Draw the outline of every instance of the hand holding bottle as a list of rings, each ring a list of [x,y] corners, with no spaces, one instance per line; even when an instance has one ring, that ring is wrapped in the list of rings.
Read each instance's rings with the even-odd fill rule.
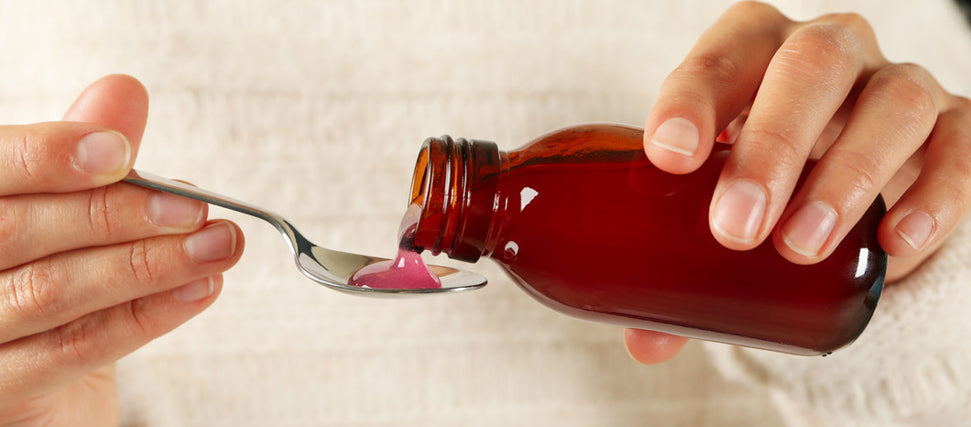
[[[916,65],[892,63],[882,56],[870,25],[857,14],[826,15],[807,22],[793,22],[771,6],[755,2],[742,2],[729,9],[700,39],[678,68],[667,77],[645,124],[645,151],[658,168],[677,174],[691,173],[705,161],[715,139],[735,144],[718,182],[710,209],[709,224],[714,237],[728,249],[747,250],[770,238],[781,255],[794,263],[809,264],[825,260],[879,193],[890,207],[879,228],[880,244],[891,255],[887,281],[903,278],[933,253],[963,218],[971,202],[971,100],[946,92],[928,71]],[[674,357],[686,339],[655,332],[627,330],[627,347],[635,358],[648,364]],[[802,168],[808,158],[819,158],[819,162],[798,191],[793,191]]]
[[[0,425],[109,425],[118,424],[112,362],[190,319],[212,303],[221,286],[221,273],[238,261],[244,244],[238,227],[226,221],[206,223],[206,205],[118,182],[132,167],[145,124],[148,100],[143,86],[128,76],[108,76],[89,87],[70,108],[63,121],[22,126],[0,126],[0,354]]]

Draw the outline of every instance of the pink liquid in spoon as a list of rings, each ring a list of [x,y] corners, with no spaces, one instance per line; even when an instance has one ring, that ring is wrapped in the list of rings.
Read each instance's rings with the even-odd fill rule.
[[[397,255],[393,260],[387,260],[368,265],[355,272],[348,281],[349,286],[365,287],[379,289],[422,289],[441,288],[441,281],[424,263],[419,253],[405,247],[399,243]],[[417,222],[420,211],[414,205],[409,208],[404,217],[399,232],[399,242],[403,241],[405,236],[413,235],[417,227]]]

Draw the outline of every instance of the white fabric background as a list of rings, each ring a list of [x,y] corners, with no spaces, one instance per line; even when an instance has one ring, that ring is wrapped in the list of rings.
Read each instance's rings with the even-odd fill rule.
[[[140,169],[181,179],[279,211],[319,244],[362,253],[391,254],[417,147],[426,136],[445,134],[495,140],[509,150],[548,130],[581,122],[606,121],[640,125],[665,74],[677,64],[699,35],[731,3],[722,1],[387,0],[153,2],[18,0],[0,3],[0,123],[21,123],[57,119],[85,85],[107,73],[127,72],[143,80],[151,94],[150,120],[137,164]],[[808,425],[957,425],[968,422],[967,366],[968,308],[967,233],[910,283],[888,293],[872,326],[855,346],[828,359],[808,359],[691,343],[681,357],[663,366],[641,367],[624,354],[620,329],[567,319],[530,300],[488,260],[469,267],[491,278],[488,288],[471,294],[404,300],[361,299],[321,289],[298,274],[277,231],[258,221],[213,208],[213,215],[232,218],[243,226],[248,246],[239,266],[227,274],[221,300],[195,320],[122,360],[118,369],[125,426],[483,426]],[[919,63],[933,71],[948,90],[971,94],[971,36],[954,7],[946,1],[791,1],[774,2],[789,16],[804,20],[825,12],[856,10],[871,20],[888,58]],[[916,379],[922,388],[942,393],[923,394],[913,391]],[[897,383],[894,370],[907,371]]]

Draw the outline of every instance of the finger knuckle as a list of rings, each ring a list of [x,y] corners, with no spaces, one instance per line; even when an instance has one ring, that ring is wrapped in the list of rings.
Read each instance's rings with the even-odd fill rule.
[[[99,187],[89,191],[88,206],[88,226],[91,234],[104,236],[110,238],[115,229],[111,220],[110,215],[111,210],[109,204],[109,187]]]
[[[849,31],[858,38],[868,36],[873,33],[873,28],[869,21],[861,14],[853,12],[847,12],[843,13],[835,13],[822,16],[818,21],[827,22],[831,22]]]
[[[19,318],[29,320],[44,317],[58,312],[61,308],[56,285],[59,281],[57,274],[52,262],[42,260],[22,266],[15,274],[6,279],[7,297],[7,305]]]
[[[803,27],[796,31],[780,50],[777,55],[776,63],[785,67],[788,71],[809,76],[818,81],[839,81],[844,80],[849,76],[854,75],[862,67],[861,44],[854,31],[842,25],[831,22],[817,22]]]
[[[70,361],[81,362],[99,358],[100,355],[103,350],[97,344],[97,335],[100,329],[97,324],[99,315],[95,315],[82,318],[58,327],[55,330],[56,347],[60,352],[61,355]]]
[[[42,126],[26,125],[13,127],[19,137],[11,141],[0,158],[3,164],[6,178],[13,182],[27,182],[45,184],[51,179],[44,169],[50,168],[46,166],[56,154],[52,152],[58,144],[52,144],[51,137]]]
[[[125,304],[127,321],[123,323],[127,326],[129,335],[135,337],[150,336],[155,334],[152,332],[158,329],[158,323],[153,317],[149,315],[146,309],[146,302],[142,299],[136,299],[130,301]]]
[[[801,165],[806,161],[807,151],[800,142],[798,131],[792,128],[772,128],[760,127],[758,128],[745,130],[745,143],[754,151],[760,153],[770,153],[774,163],[786,167]]]
[[[151,261],[150,250],[148,245],[143,239],[135,242],[130,243],[129,250],[129,273],[134,280],[144,283],[150,282],[154,280],[155,274]]]
[[[784,18],[783,14],[774,6],[770,4],[762,2],[746,0],[747,1],[740,1],[732,5],[726,12],[736,14],[740,16],[747,17],[777,18],[776,19]],[[761,20],[758,22],[765,22]]]
[[[938,110],[930,75],[923,67],[915,64],[904,63],[902,64],[894,64],[883,68],[873,75],[869,85],[873,87],[874,96],[881,98],[883,102],[888,102],[904,107],[897,110],[904,112],[912,112],[915,118],[924,118],[937,115]]]
[[[25,181],[29,181],[33,180],[39,175],[36,171],[37,165],[41,162],[39,158],[41,153],[37,148],[46,146],[42,142],[36,141],[39,137],[28,129],[30,128],[26,128],[18,144],[12,146],[15,151],[13,170],[20,174],[20,178]]]
[[[840,172],[846,179],[847,194],[868,194],[877,192],[882,186],[881,181],[881,162],[879,157],[835,146],[827,154],[827,160],[835,164]]]
[[[959,131],[951,136],[955,155],[946,157],[952,163],[947,167],[954,172],[949,176],[946,182],[953,182],[961,191],[954,200],[964,200],[971,203],[971,199],[967,197],[971,190],[971,129],[964,131]]]
[[[675,78],[694,79],[700,78],[706,81],[710,82],[719,87],[729,88],[734,87],[738,84],[740,68],[736,61],[726,55],[714,53],[702,53],[704,54],[695,55],[685,59],[672,74]]]
[[[8,248],[12,248],[16,247],[21,233],[24,227],[24,221],[29,218],[19,204],[8,204],[0,208],[0,255],[1,259],[7,259]]]

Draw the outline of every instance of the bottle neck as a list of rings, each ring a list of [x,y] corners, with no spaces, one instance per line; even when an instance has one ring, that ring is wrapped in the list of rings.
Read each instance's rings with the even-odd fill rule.
[[[419,250],[428,250],[434,254],[445,253],[451,258],[474,263],[481,256],[489,253],[491,247],[490,236],[496,227],[492,222],[497,205],[499,184],[502,167],[501,160],[502,156],[496,144],[491,142],[443,136],[439,138],[430,138],[424,141],[416,163],[412,180],[411,204],[419,207],[421,213],[411,242],[401,242]]]

